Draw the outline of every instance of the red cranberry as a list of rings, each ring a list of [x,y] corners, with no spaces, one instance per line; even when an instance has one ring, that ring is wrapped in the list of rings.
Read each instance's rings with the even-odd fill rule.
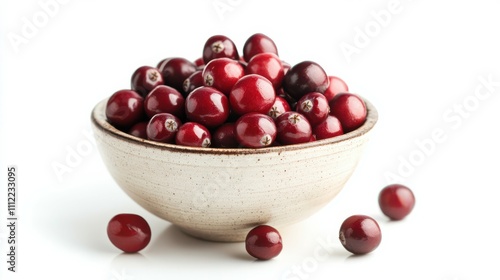
[[[354,254],[365,254],[371,252],[377,248],[381,241],[381,231],[377,222],[371,217],[363,215],[353,215],[345,220],[342,224],[339,231],[339,237],[340,241],[345,248],[345,249]]]
[[[147,134],[146,130],[148,122],[139,122],[132,126],[128,132],[129,134],[139,138],[146,139],[147,139]]]
[[[185,95],[186,96],[195,89],[204,85],[203,80],[202,72],[203,71],[199,70],[190,75],[183,83],[183,91]]]
[[[240,59],[238,54],[237,49],[233,41],[227,37],[222,35],[214,35],[207,40],[204,46],[203,53],[203,60],[206,65],[211,59],[226,57],[236,60]]]
[[[291,109],[288,103],[283,97],[278,96],[277,95],[274,103],[271,108],[268,112],[267,115],[268,115],[272,118],[275,119],[285,112],[291,111]]]
[[[323,68],[318,64],[314,62],[308,61],[303,61],[293,66],[286,74],[283,80],[283,86],[285,91],[289,94],[296,99],[300,99],[304,95],[311,92],[318,92],[323,93],[327,88],[329,84],[328,77]]]
[[[295,112],[292,111],[284,113],[276,119],[277,133],[277,140],[282,144],[287,145],[303,143],[310,142],[312,134],[312,129],[310,124],[306,118],[302,114]]]
[[[153,116],[150,120],[147,126],[146,131],[148,139],[159,142],[172,143],[178,130],[182,123],[181,123],[180,119],[173,115],[168,113],[160,113]]]
[[[162,76],[158,69],[153,67],[147,66],[142,66],[137,69],[133,74],[131,78],[131,88],[140,94],[145,97],[149,92],[157,86],[164,83]]]
[[[284,69],[281,61],[278,56],[272,53],[261,53],[252,57],[248,63],[246,70],[246,74],[258,74],[268,79],[272,83],[274,88],[277,89],[281,87],[282,81],[284,77]]]
[[[318,140],[330,138],[337,136],[344,134],[343,133],[342,127],[340,122],[336,117],[329,115],[328,115],[326,119],[322,122],[313,127],[313,133],[315,136],[317,141]]]
[[[194,122],[187,122],[182,125],[179,129],[176,135],[175,139],[175,143],[178,145],[188,146],[195,147],[210,147],[211,143],[211,135],[208,129],[202,125]]]
[[[277,47],[272,39],[265,35],[260,33],[256,33],[249,37],[245,43],[243,49],[243,54],[245,61],[249,61],[252,57],[260,53],[272,53],[278,55]]]
[[[282,61],[283,69],[284,69],[284,73],[286,76],[286,73],[290,70],[291,66],[290,64],[284,61]]]
[[[212,136],[212,147],[223,148],[236,148],[240,145],[239,144],[236,138],[235,131],[235,124],[233,123],[225,123],[216,129]]]
[[[279,255],[282,250],[282,239],[278,231],[274,228],[270,226],[266,225],[261,225],[252,229],[247,235],[245,241],[246,250],[251,256],[261,260],[268,260],[273,258]]]
[[[169,57],[167,58],[166,58],[158,62],[156,67],[160,72],[161,74],[160,68],[161,70],[162,65],[163,65],[169,60],[173,58],[174,57]]]
[[[223,124],[228,118],[230,112],[228,99],[223,93],[212,87],[200,87],[191,92],[186,99],[185,106],[186,116],[188,120],[199,123],[207,127],[216,127]]]
[[[391,219],[394,220],[401,220],[407,216],[412,210],[415,204],[415,198],[413,192],[407,187],[403,185],[397,184],[389,185],[382,189],[379,195],[379,205],[383,213]]]
[[[341,79],[338,77],[334,76],[330,76],[328,77],[329,81],[329,85],[327,89],[325,90],[324,94],[328,101],[332,100],[334,96],[340,93],[344,93],[349,91],[347,84]]]
[[[108,99],[106,107],[106,116],[108,121],[113,125],[119,128],[126,128],[131,126],[140,121],[144,116],[144,101],[142,97],[136,92],[131,90],[121,90],[116,92]]]
[[[164,80],[164,84],[172,87],[176,89],[181,92],[183,89],[183,84],[186,79],[197,70],[196,65],[192,62],[184,58],[174,57],[175,58],[170,58],[164,61],[158,68]]]
[[[151,239],[151,230],[149,225],[145,219],[138,215],[134,214],[118,214],[109,221],[107,228],[107,234],[112,244],[121,250],[128,253],[135,253],[145,248],[149,243]]]
[[[205,86],[213,87],[217,89],[226,95],[229,95],[230,92],[235,83],[245,74],[243,66],[237,61],[227,58],[218,58],[210,61],[205,67],[202,74],[203,78],[203,82]]]
[[[305,95],[298,101],[296,107],[296,111],[304,115],[308,120],[312,126],[314,126],[322,122],[326,119],[328,115],[330,110],[328,102],[325,96],[321,93],[316,92],[312,92]]]
[[[274,103],[276,96],[273,86],[266,78],[256,74],[251,74],[243,77],[235,84],[229,95],[231,107],[237,115],[242,115],[251,112],[256,112],[266,114],[270,109]]]
[[[185,100],[183,96],[175,89],[171,87],[164,85],[160,85],[151,91],[146,97],[144,101],[144,105],[146,113],[150,118],[159,113],[169,113],[181,117],[184,113],[184,104]]]
[[[248,113],[242,116],[236,121],[235,126],[235,131],[236,137],[239,143],[245,147],[256,148],[266,147],[271,145],[276,138],[276,126],[272,118],[266,115],[259,113]]]
[[[197,58],[194,62],[194,63],[197,67],[204,66],[205,64],[202,57]]]
[[[364,102],[361,98],[354,94],[348,93],[342,93],[337,95],[329,102],[330,110],[330,114],[338,118],[342,125],[343,131],[346,133],[354,130],[360,127],[365,122],[367,114],[366,106]]]

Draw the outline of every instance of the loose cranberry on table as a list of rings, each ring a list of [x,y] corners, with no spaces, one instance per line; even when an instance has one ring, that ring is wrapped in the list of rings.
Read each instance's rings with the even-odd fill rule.
[[[243,55],[244,59],[248,62],[254,56],[261,53],[272,53],[278,56],[278,51],[276,45],[272,39],[265,35],[261,33],[256,33],[249,37],[244,44],[243,51]]]
[[[276,120],[280,115],[286,112],[291,111],[291,109],[288,103],[283,97],[278,96],[277,95],[274,103],[271,108],[268,112],[267,115]]]
[[[149,243],[151,239],[151,230],[149,225],[145,219],[138,215],[125,213],[123,214],[119,214],[113,217],[109,222],[107,228],[107,234],[112,244],[121,250],[127,253],[135,253],[145,248]]]
[[[187,97],[185,101],[185,110],[187,119],[191,121],[196,122],[210,128],[216,127],[221,125],[228,119],[230,111],[228,99],[223,93],[212,87],[200,87],[191,92]]]
[[[306,117],[312,126],[314,126],[322,122],[326,119],[328,115],[330,110],[328,102],[326,98],[322,93],[316,92],[312,92],[305,95],[297,102],[296,109],[297,112],[300,113]]]
[[[414,207],[415,203],[415,197],[411,189],[403,185],[399,184],[391,184],[382,189],[379,195],[379,205],[383,213],[391,219],[394,220],[401,220],[407,216],[411,212]]]
[[[312,134],[312,129],[310,124],[308,120],[301,114],[293,111],[289,111],[284,113],[276,119],[277,133],[277,141],[282,144],[286,145],[297,144],[303,143],[310,142]]]
[[[276,138],[277,131],[276,126],[274,120],[270,117],[264,114],[258,113],[252,112],[254,113],[248,113],[242,116],[236,121],[235,126],[235,130],[236,138],[240,144],[246,147],[253,148],[259,148],[271,146]]]
[[[164,85],[160,85],[153,89],[145,98],[144,103],[145,111],[149,118],[153,117],[155,114],[162,113],[168,113],[172,114],[176,116],[182,116],[184,113],[184,106],[185,100],[183,96],[174,88]]]
[[[276,229],[270,226],[266,225],[261,225],[252,229],[247,235],[245,241],[245,247],[247,252],[253,257],[262,260],[268,260],[273,258],[279,255],[283,248],[281,235],[279,233]]]
[[[367,113],[366,105],[362,99],[358,96],[354,94],[350,93],[342,93],[337,95],[329,102],[330,110],[330,114],[338,118],[342,125],[344,133],[352,131],[358,128],[363,125],[366,119]]]
[[[245,75],[245,71],[242,65],[237,61],[232,59],[226,58],[217,58],[210,61],[205,67],[202,73],[203,79],[203,84],[206,86],[213,87],[217,89],[226,95],[228,95],[236,82]]]
[[[148,123],[146,128],[147,138],[154,141],[168,143],[173,143],[178,129],[182,124],[179,118],[171,114],[167,113],[160,113],[153,116]]]
[[[199,87],[204,86],[202,72],[203,74],[202,70],[198,70],[189,76],[183,83],[183,90],[184,96],[186,96],[195,89]]]
[[[375,219],[365,215],[354,215],[347,218],[342,224],[339,231],[339,240],[346,250],[354,254],[366,254],[371,252],[377,248],[381,242],[381,230]]]
[[[184,58],[178,57],[172,57],[174,58],[165,59],[158,67],[158,69],[162,75],[165,84],[174,88],[181,92],[183,89],[183,84],[186,79],[193,73],[198,70],[194,63]]]
[[[227,37],[223,35],[214,35],[207,40],[204,46],[203,51],[203,55],[202,55],[204,63],[206,64],[213,59],[218,58],[226,57],[231,59],[238,60],[239,58],[238,52],[236,47],[233,41]]]
[[[132,90],[136,91],[144,97],[152,90],[157,86],[164,84],[163,78],[159,70],[153,67],[147,66],[142,66],[137,69],[133,74],[131,78],[131,86]]]
[[[315,135],[316,139],[316,140],[320,140],[330,138],[337,136],[344,134],[343,133],[342,127],[340,122],[335,116],[329,115],[328,115],[326,119],[322,122],[313,127],[313,135]]]
[[[325,90],[324,94],[328,101],[332,100],[334,96],[340,93],[345,93],[349,91],[349,89],[347,85],[341,78],[334,76],[328,76],[329,81],[329,85],[327,89]]]
[[[124,128],[128,128],[140,121],[144,118],[144,100],[142,96],[136,92],[131,90],[119,90],[112,95],[108,100],[106,106],[106,117],[110,124],[122,129]]]
[[[274,88],[270,81],[260,75],[254,74],[250,74],[241,78],[234,86],[230,93],[229,98],[231,107],[236,114],[241,115],[252,112],[256,112],[264,114],[268,113],[275,101],[276,95]]]
[[[186,122],[179,128],[177,133],[175,137],[175,143],[178,145],[196,147],[202,147],[206,148],[211,146],[211,135],[208,129],[202,125],[194,122]]]
[[[139,122],[132,126],[128,132],[129,134],[139,138],[146,139],[147,139],[147,126],[148,122]]]
[[[293,66],[286,74],[283,80],[283,87],[285,91],[297,100],[301,98],[304,95],[311,92],[317,92],[324,93],[327,88],[329,84],[329,80],[327,75],[323,68],[318,64],[314,62],[310,61],[303,61]]]
[[[212,147],[221,148],[235,148],[239,147],[239,143],[236,138],[235,131],[235,123],[225,123],[216,129],[212,136]]]
[[[258,74],[268,79],[272,83],[274,88],[278,89],[281,87],[284,76],[284,70],[283,65],[279,57],[272,53],[261,53],[256,55],[251,58],[245,70],[247,74]]]

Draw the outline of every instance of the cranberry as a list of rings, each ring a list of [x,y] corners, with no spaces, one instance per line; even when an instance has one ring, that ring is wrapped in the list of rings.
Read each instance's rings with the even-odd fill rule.
[[[146,139],[147,139],[147,134],[146,130],[148,122],[139,122],[132,126],[128,132],[129,134],[139,138]]]
[[[338,93],[348,92],[349,90],[347,85],[343,80],[338,77],[334,76],[330,76],[328,77],[329,81],[329,85],[327,89],[325,90],[324,94],[328,101],[331,101],[335,95],[340,94]]]
[[[181,123],[180,119],[173,115],[168,113],[160,113],[153,116],[150,120],[147,126],[146,131],[148,139],[155,141],[168,143],[172,143],[178,130],[182,123]]]
[[[212,147],[223,148],[236,148],[240,145],[239,144],[236,138],[235,131],[235,124],[233,123],[225,123],[216,129],[212,136]]]
[[[342,224],[339,231],[339,239],[345,249],[354,254],[365,254],[371,252],[377,248],[381,241],[381,231],[377,222],[371,217],[363,215],[353,215],[346,219]]]
[[[243,49],[243,54],[245,61],[249,61],[254,56],[260,53],[272,53],[278,55],[277,47],[272,39],[265,35],[260,33],[256,33],[249,37],[245,43]]]
[[[273,86],[269,80],[257,74],[251,74],[243,77],[235,84],[229,95],[231,107],[237,115],[242,115],[251,112],[257,112],[265,114],[269,111],[274,103],[276,96]]]
[[[407,216],[412,210],[415,204],[415,198],[413,192],[407,187],[403,185],[397,184],[389,185],[382,189],[379,195],[379,205],[383,213],[391,219],[394,220],[401,220]]]
[[[278,56],[272,53],[261,53],[252,57],[248,63],[246,70],[246,74],[258,74],[268,79],[272,83],[274,88],[277,89],[281,87],[282,81],[284,77],[284,70],[283,65],[281,61]]]
[[[131,88],[143,96],[145,96],[153,89],[157,86],[164,83],[162,76],[158,69],[148,66],[142,66],[137,69],[133,74],[131,78]]]
[[[205,86],[209,86],[217,89],[226,95],[229,95],[230,92],[235,83],[242,77],[244,76],[245,72],[243,66],[237,61],[227,58],[218,58],[210,61],[205,67],[202,74],[203,78],[203,82]]]
[[[322,122],[313,127],[313,133],[315,136],[317,141],[318,140],[330,138],[337,136],[344,134],[343,133],[342,127],[340,122],[336,117],[329,115],[328,115],[326,119]]]
[[[171,87],[164,85],[160,85],[151,91],[146,97],[144,101],[144,105],[146,113],[150,118],[159,113],[168,113],[172,114],[176,116],[182,116],[184,112],[184,104],[185,100],[183,96],[175,89]]]
[[[111,124],[120,128],[126,128],[131,126],[140,121],[144,116],[144,101],[142,97],[136,92],[131,90],[120,90],[116,92],[108,99],[106,107],[106,115],[107,119]]]
[[[245,241],[246,250],[251,256],[261,260],[268,260],[273,258],[279,255],[282,250],[282,240],[281,236],[278,231],[274,228],[270,226],[266,225],[261,225],[252,229],[247,235]]]
[[[194,122],[185,122],[179,129],[176,135],[175,139],[175,143],[178,145],[188,146],[195,147],[209,147],[211,144],[211,137],[210,133],[208,129],[202,125]]]
[[[285,99],[285,98],[278,96],[277,95],[274,103],[271,108],[268,112],[267,115],[268,115],[274,119],[275,119],[285,112],[291,111],[291,109],[288,103]]]
[[[184,58],[175,57],[164,60],[158,68],[161,73],[164,80],[164,84],[173,87],[179,91],[183,91],[183,84],[186,78],[187,78],[197,70],[196,65],[192,62]]]
[[[214,35],[207,40],[204,46],[203,53],[203,60],[206,65],[212,59],[225,57],[230,58],[236,60],[240,58],[238,54],[237,49],[233,41],[227,37],[222,35]]]
[[[286,73],[290,70],[291,66],[288,62],[282,61],[283,69],[284,69],[284,73],[286,76]]]
[[[296,112],[291,111],[284,113],[276,119],[277,133],[277,140],[282,144],[286,145],[303,143],[310,142],[312,134],[312,129],[310,124],[308,120],[301,114]]]
[[[239,143],[245,147],[256,148],[266,147],[271,145],[276,138],[276,126],[272,118],[266,115],[259,113],[248,113],[242,116],[236,121],[235,126],[235,131],[236,137]]]
[[[330,110],[328,102],[326,98],[322,93],[317,92],[313,92],[305,95],[298,101],[296,107],[296,111],[304,115],[308,120],[312,126],[314,126],[322,122],[326,119],[328,115]]]
[[[183,83],[183,91],[185,95],[186,96],[195,89],[204,85],[203,80],[202,72],[203,71],[199,70],[190,75]]]
[[[149,225],[145,219],[138,215],[134,214],[118,214],[109,221],[107,228],[107,234],[112,244],[123,251],[129,253],[135,253],[145,248],[149,243],[151,239],[151,230]]]
[[[354,94],[350,93],[342,93],[337,95],[329,102],[330,110],[330,114],[338,118],[342,125],[343,131],[346,133],[354,130],[358,128],[365,122],[367,113],[366,106],[364,102],[361,98]]]
[[[289,94],[296,99],[300,99],[304,95],[311,92],[318,92],[323,93],[327,88],[329,84],[328,77],[323,68],[318,64],[314,62],[310,61],[303,61],[293,66],[286,74],[283,80],[283,86],[285,91]]]
[[[202,57],[197,58],[194,62],[194,64],[198,67],[204,66],[205,64]]]
[[[229,103],[227,98],[223,93],[212,87],[200,87],[191,92],[186,99],[185,104],[185,108],[187,119],[194,122],[197,122],[207,127],[216,127],[223,124],[228,119],[229,113]]]

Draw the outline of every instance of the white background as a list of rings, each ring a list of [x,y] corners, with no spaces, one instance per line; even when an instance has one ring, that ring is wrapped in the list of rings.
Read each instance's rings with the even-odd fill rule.
[[[500,6],[497,1],[397,1],[393,4],[388,0],[366,1],[259,1],[239,0],[157,1],[67,1],[54,6],[45,22],[43,4],[50,0],[26,1],[6,0],[0,4],[1,29],[0,48],[1,225],[0,279],[279,279],[437,279],[442,280],[499,279],[498,262],[500,249],[498,203],[500,145],[499,128],[500,84]],[[216,34],[228,35],[241,49],[247,37],[257,32],[265,33],[276,41],[281,58],[292,64],[310,59],[321,64],[329,74],[343,78],[352,90],[371,101],[379,109],[380,119],[357,169],[343,190],[329,205],[306,221],[281,230],[285,246],[280,256],[268,262],[256,262],[247,256],[242,243],[213,243],[194,239],[179,232],[176,228],[144,211],[123,193],[108,174],[94,146],[58,178],[53,165],[63,164],[75,149],[89,144],[90,112],[94,105],[117,90],[129,87],[130,74],[140,65],[154,65],[167,56],[181,56],[193,60],[200,56],[205,39]],[[153,233],[152,243],[140,254],[124,255],[111,245],[105,233],[107,221],[121,211],[137,213],[149,220]],[[352,258],[336,240],[338,229],[344,218],[357,213],[374,216],[383,230],[382,244],[372,254]],[[418,199],[414,212],[402,222],[390,222],[382,216],[377,204],[378,191],[389,183],[388,174],[411,187]],[[18,273],[7,272],[6,181],[6,167],[11,164],[18,165]],[[429,139],[436,130],[444,135],[439,143],[429,144]],[[376,15],[386,14],[390,5],[396,5],[382,23],[376,23]],[[318,258],[317,252],[325,244],[330,253],[326,258]],[[496,81],[489,91],[481,84],[481,79]],[[341,51],[347,44],[357,49],[349,55]],[[419,150],[418,141],[427,143],[426,154]],[[36,23],[36,29],[27,30],[27,22]],[[364,41],[360,32],[369,33]]]

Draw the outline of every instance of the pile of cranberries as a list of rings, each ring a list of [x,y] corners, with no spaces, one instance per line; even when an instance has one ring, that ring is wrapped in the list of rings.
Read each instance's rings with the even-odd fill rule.
[[[178,57],[167,58],[159,62],[156,67],[148,66],[139,67],[131,76],[131,89],[118,90],[108,100],[106,108],[106,119],[115,127],[134,136],[154,141],[194,147],[245,148],[259,148],[272,146],[298,144],[337,136],[355,130],[365,122],[367,112],[364,101],[357,95],[350,93],[347,84],[339,77],[329,76],[319,64],[311,61],[304,61],[292,66],[280,59],[275,42],[265,35],[258,33],[249,37],[243,47],[243,56],[240,56],[234,42],[224,35],[211,36],[205,43],[201,57],[193,61]]]
[[[353,254],[357,255],[370,253],[378,247],[381,241],[381,230],[376,220],[369,216],[363,215],[354,215],[349,217],[341,224],[339,232],[339,239],[344,248]],[[118,248],[125,252],[132,253],[137,252],[145,248],[149,243],[151,239],[151,230],[147,222],[141,217],[135,214],[118,214],[109,221],[107,231],[108,236],[111,242]],[[269,260],[279,255],[283,247],[281,234],[274,227],[267,225],[259,225],[252,229],[247,235],[245,241],[245,248],[249,255],[257,259],[264,260]],[[415,198],[413,192],[407,186],[397,184],[387,186],[380,191],[379,196],[379,205],[382,212],[392,220],[400,220],[407,216],[412,210],[415,204]]]

